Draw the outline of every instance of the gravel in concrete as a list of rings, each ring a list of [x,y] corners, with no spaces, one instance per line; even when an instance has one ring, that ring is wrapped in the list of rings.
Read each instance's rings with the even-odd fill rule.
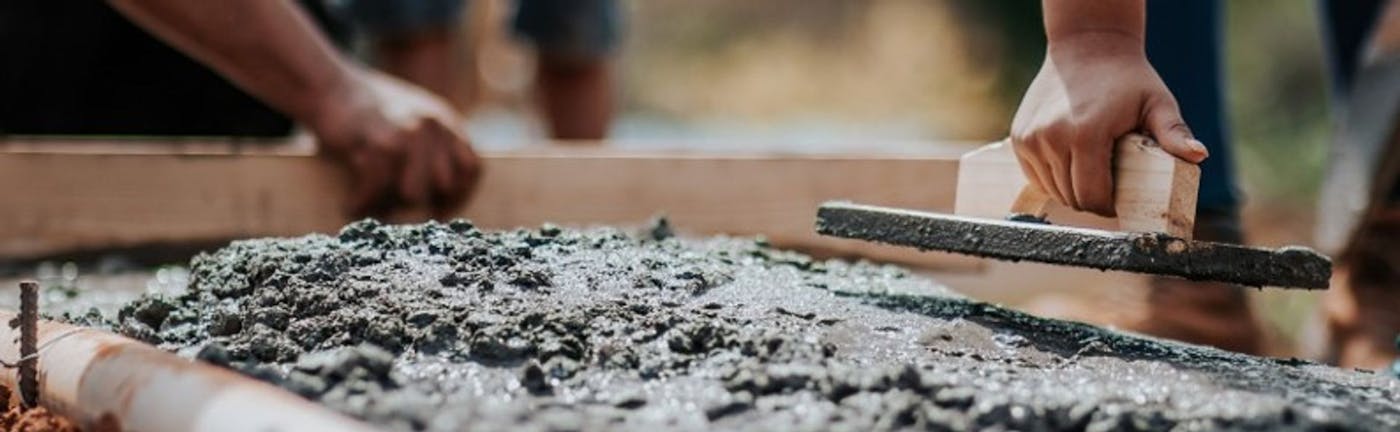
[[[1267,359],[1128,335],[1087,325],[1043,319],[965,298],[896,267],[811,259],[748,239],[679,239],[663,224],[636,232],[605,228],[578,230],[547,226],[531,230],[482,232],[466,222],[395,227],[367,221],[349,225],[339,235],[242,241],[193,260],[189,291],[177,296],[148,295],[123,307],[116,321],[102,320],[125,334],[263,379],[367,421],[396,430],[942,430],[1397,430],[1400,426],[1400,379],[1292,360]]]

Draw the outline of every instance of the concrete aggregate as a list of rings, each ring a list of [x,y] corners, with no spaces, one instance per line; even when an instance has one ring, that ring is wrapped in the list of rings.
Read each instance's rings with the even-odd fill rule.
[[[338,235],[240,241],[192,260],[189,291],[175,295],[148,295],[124,306],[115,319],[97,323],[186,356],[237,370],[386,429],[407,431],[504,430],[813,430],[1090,430],[1400,430],[1400,380],[1378,374],[1339,369],[1298,360],[1261,358],[1120,333],[1084,324],[1044,319],[967,298],[898,267],[811,258],[743,238],[682,239],[663,221],[639,230],[556,227],[487,232],[460,221],[404,226],[365,221],[346,226]]]

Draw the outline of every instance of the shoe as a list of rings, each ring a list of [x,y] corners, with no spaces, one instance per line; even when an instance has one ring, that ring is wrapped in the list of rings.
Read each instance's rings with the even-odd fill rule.
[[[1192,281],[1161,276],[1150,276],[1145,290],[1118,289],[1103,297],[1091,299],[1062,296],[1044,296],[1028,306],[1028,310],[1035,314],[1092,323],[1157,337],[1210,346],[1246,354],[1263,355],[1271,344],[1267,343],[1266,334],[1254,312],[1245,288],[1229,284]],[[1241,239],[1238,218],[1234,213],[1202,213],[1197,216],[1194,237],[1201,240],[1239,243]]]
[[[1236,352],[1257,355],[1265,354],[1265,335],[1249,301],[1244,287],[1223,283],[1199,282],[1163,277],[1151,277],[1145,303],[1145,313],[1136,319],[1121,324],[1124,329],[1160,337],[1219,348]]]

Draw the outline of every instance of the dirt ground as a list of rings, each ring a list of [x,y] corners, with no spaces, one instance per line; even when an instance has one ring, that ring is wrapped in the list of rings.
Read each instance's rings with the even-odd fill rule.
[[[53,414],[42,407],[26,410],[21,410],[17,407],[12,407],[0,415],[0,430],[8,432],[76,432],[80,430],[66,419]]]
[[[611,229],[574,230],[555,227],[484,233],[464,222],[399,227],[361,221],[332,236],[244,241],[193,260],[189,291],[181,295],[148,295],[123,307],[115,321],[89,317],[123,333],[263,379],[351,415],[395,430],[612,430],[819,430],[922,429],[1097,430],[1230,429],[1257,430],[1394,430],[1400,426],[1400,379],[1291,360],[1267,359],[1127,335],[1082,324],[1043,319],[965,298],[928,279],[895,267],[813,260],[748,239],[678,240],[663,223],[635,233]]]
[[[77,432],[81,430],[67,419],[52,413],[42,406],[31,409],[24,409],[18,403],[10,406],[0,413],[0,431],[7,432]],[[0,400],[9,400],[12,391],[8,388],[0,386]]]

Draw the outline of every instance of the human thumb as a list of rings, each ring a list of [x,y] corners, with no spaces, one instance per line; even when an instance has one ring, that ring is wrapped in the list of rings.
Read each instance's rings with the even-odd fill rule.
[[[1157,141],[1164,151],[1174,156],[1192,163],[1199,163],[1208,157],[1208,152],[1203,143],[1195,138],[1181,116],[1179,108],[1175,101],[1168,98],[1167,100],[1147,104],[1145,115],[1147,130]]]

